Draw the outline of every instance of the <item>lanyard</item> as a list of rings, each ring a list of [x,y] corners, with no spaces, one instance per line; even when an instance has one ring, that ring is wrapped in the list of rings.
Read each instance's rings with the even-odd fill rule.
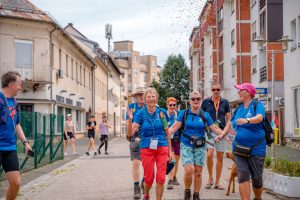
[[[218,111],[220,103],[220,96],[217,101],[213,100],[213,98],[212,98],[214,105],[216,113],[216,121],[218,118]]]
[[[146,108],[146,110],[149,123],[152,125],[153,139],[155,136],[155,125],[154,121],[156,119],[157,111],[156,109],[154,112],[152,117]],[[154,119],[153,118],[154,116]]]

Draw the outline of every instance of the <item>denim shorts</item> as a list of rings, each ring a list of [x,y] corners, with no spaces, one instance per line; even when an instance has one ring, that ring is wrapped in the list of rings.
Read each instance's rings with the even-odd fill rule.
[[[221,140],[220,142],[216,142],[214,148],[212,145],[208,144],[206,144],[207,146],[207,148],[211,149],[215,148],[217,152],[225,152],[226,148],[226,146],[225,139]],[[212,135],[215,139],[216,137],[218,135],[212,132]]]
[[[206,148],[205,146],[198,148],[190,147],[182,143],[180,145],[180,155],[183,165],[191,164],[199,166],[204,166],[205,164],[205,160]]]

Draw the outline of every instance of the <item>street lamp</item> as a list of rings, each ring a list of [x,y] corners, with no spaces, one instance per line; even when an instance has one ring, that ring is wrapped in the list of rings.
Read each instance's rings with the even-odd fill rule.
[[[282,44],[282,50],[277,50],[271,49],[273,50],[267,50],[267,54],[270,53],[271,53],[272,56],[271,61],[272,67],[272,71],[271,88],[272,88],[271,93],[271,105],[272,123],[273,128],[274,126],[274,83],[275,65],[275,54],[282,53],[284,53],[288,48],[288,43],[294,40],[288,38],[290,37],[287,36],[282,36],[282,38],[276,41],[283,43]],[[269,41],[267,40],[261,36],[257,36],[256,39],[253,40],[254,43],[255,41],[258,45],[258,49],[262,54],[264,44]],[[275,145],[273,145],[271,151],[272,149],[272,159],[274,159],[275,151]]]

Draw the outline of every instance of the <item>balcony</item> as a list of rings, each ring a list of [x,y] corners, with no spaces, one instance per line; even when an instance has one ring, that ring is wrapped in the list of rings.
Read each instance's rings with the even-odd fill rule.
[[[261,67],[260,70],[260,77],[259,75],[260,79],[259,78],[260,82],[260,83],[266,81],[267,79],[267,66],[263,66],[265,67]]]

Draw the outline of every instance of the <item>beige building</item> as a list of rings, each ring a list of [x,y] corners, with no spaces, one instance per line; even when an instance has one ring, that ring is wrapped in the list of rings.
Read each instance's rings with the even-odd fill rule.
[[[89,39],[78,30],[74,27],[72,23],[69,23],[64,29],[77,43],[79,45],[93,58],[96,64],[94,77],[91,79],[94,81],[95,89],[93,92],[95,95],[95,102],[94,100],[96,121],[100,122],[103,113],[108,113],[108,120],[114,128],[109,129],[110,133],[119,134],[121,129],[121,120],[120,99],[121,91],[120,84],[121,86],[120,79],[121,73],[113,61],[108,54],[107,54],[100,48],[98,43]]]
[[[52,113],[65,115],[71,113],[76,124],[77,132],[85,132],[85,125],[89,115],[95,113],[99,121],[102,112],[108,112],[110,121],[114,126],[113,132],[117,133],[120,132],[120,122],[116,123],[117,119],[120,119],[120,73],[115,65],[112,64],[112,60],[104,52],[104,57],[97,51],[63,29],[51,18],[45,13],[27,0],[9,1],[0,1],[0,75],[10,70],[14,70],[19,71],[22,76],[22,90],[17,97],[21,111],[31,111],[45,113]],[[114,106],[110,105],[112,98]]]
[[[116,64],[123,75],[121,82],[122,87],[121,88],[121,106],[122,118],[125,119],[125,115],[128,103],[128,98],[131,94],[137,87],[141,87],[148,88],[155,79],[158,83],[161,69],[157,64],[157,57],[152,55],[141,55],[140,52],[134,50],[134,42],[127,40],[125,41],[118,41],[114,42],[114,50],[110,54]],[[125,122],[123,119],[123,124]]]

